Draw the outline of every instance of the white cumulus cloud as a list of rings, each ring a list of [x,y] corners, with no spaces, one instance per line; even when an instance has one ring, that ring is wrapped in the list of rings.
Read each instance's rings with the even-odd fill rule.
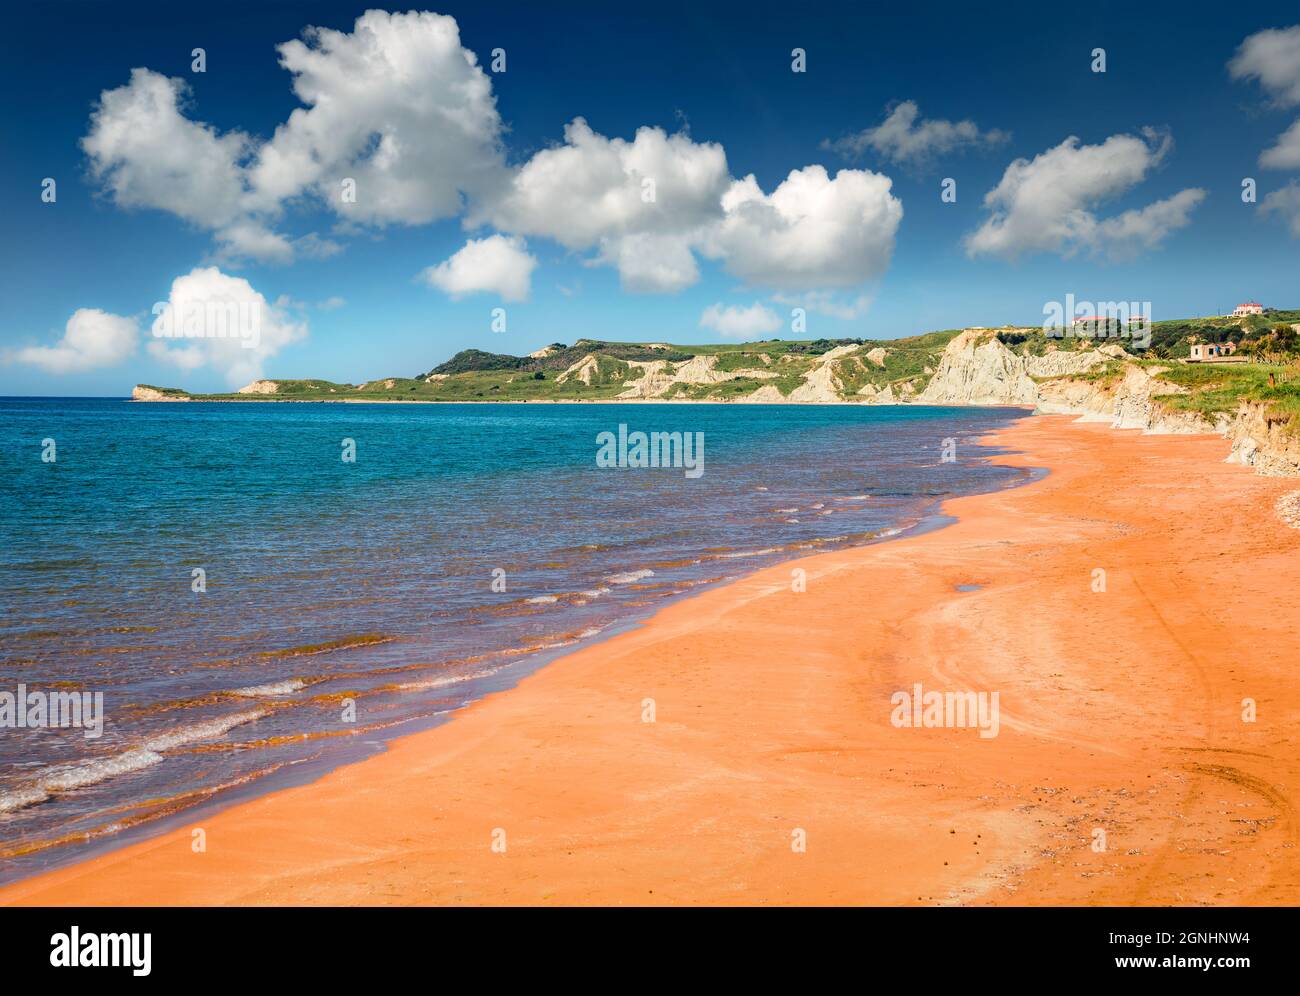
[[[1260,211],[1267,215],[1279,215],[1288,225],[1292,236],[1300,238],[1300,183],[1293,181],[1286,186],[1267,195],[1260,204]]]
[[[921,119],[918,103],[908,100],[895,105],[881,124],[823,145],[851,157],[862,156],[869,148],[886,159],[900,164],[923,165],[935,156],[950,153],[966,147],[990,146],[1006,142],[1010,134],[998,129],[981,130],[972,120]]]
[[[683,134],[669,135],[660,128],[641,127],[631,141],[599,135],[580,117],[566,126],[564,144],[538,152],[518,169],[500,198],[484,206],[477,220],[489,220],[499,229],[521,234],[548,237],[573,250],[595,250],[597,260],[618,267],[624,286],[631,290],[676,291],[699,278],[690,247],[701,228],[721,216],[720,199],[731,180],[721,145],[695,142]]]
[[[1279,136],[1275,144],[1260,155],[1259,163],[1263,168],[1282,169],[1300,169],[1300,119],[1296,120],[1288,129]]]
[[[371,9],[356,19],[352,33],[316,27],[306,29],[303,39],[278,45],[281,65],[293,75],[293,92],[304,103],[260,150],[249,174],[256,205],[270,209],[310,188],[342,216],[361,223],[417,225],[460,214],[464,196],[481,192],[502,178],[501,124],[490,82],[473,53],[461,45],[457,22],[451,17],[428,12],[389,13]],[[343,198],[343,180],[355,180],[355,201]]]
[[[425,281],[455,298],[468,294],[483,292],[496,293],[506,301],[525,301],[529,296],[532,273],[538,262],[527,250],[525,241],[519,237],[508,237],[497,234],[478,240],[472,239],[447,260],[423,271],[421,275]]]
[[[706,238],[705,252],[720,259],[729,272],[750,284],[780,291],[797,291],[854,286],[879,276],[889,265],[903,211],[901,201],[891,193],[892,181],[886,176],[863,170],[841,170],[832,179],[823,166],[813,165],[793,172],[769,195],[764,193],[752,175],[734,182],[722,199],[724,218]]]
[[[886,176],[860,170],[842,170],[832,180],[821,165],[791,172],[770,196],[762,191],[753,175],[737,181],[730,176],[723,147],[644,126],[631,141],[599,135],[579,118],[565,129],[565,144],[538,152],[516,172],[507,193],[482,218],[504,231],[551,237],[569,249],[594,251],[588,262],[616,266],[625,290],[673,292],[699,281],[696,252],[721,261],[728,271],[747,282],[777,291],[852,286],[877,276],[888,266],[903,208]]]
[[[1287,106],[1300,105],[1300,25],[1285,28],[1264,30],[1248,36],[1240,45],[1227,66],[1231,75],[1236,80],[1255,79],[1280,104]]]
[[[213,233],[218,261],[248,259],[282,263],[341,252],[340,244],[315,233],[294,237],[283,231],[287,210],[301,203],[314,203],[339,215],[335,235],[358,234],[367,226],[416,225],[457,217],[469,231],[489,226],[503,238],[547,238],[582,256],[586,265],[614,267],[629,292],[676,292],[700,280],[700,256],[711,258],[748,283],[782,293],[843,288],[875,278],[888,266],[902,209],[887,176],[851,169],[830,178],[820,165],[794,171],[769,195],[752,178],[733,179],[722,146],[656,127],[640,127],[630,139],[599,135],[579,116],[565,128],[563,142],[509,166],[491,78],[462,44],[456,19],[433,13],[368,10],[346,31],[312,27],[276,48],[299,105],[265,142],[237,130],[226,132],[186,116],[186,83],[142,68],[133,71],[128,84],[102,92],[83,143],[94,175],[120,206],[162,209]],[[886,145],[901,157],[991,138],[967,122],[911,121]],[[467,258],[433,269],[449,286],[467,279]]]
[[[1284,107],[1300,104],[1300,25],[1285,28],[1264,30],[1249,36],[1243,41],[1228,64],[1230,75],[1237,80],[1256,79],[1277,105]],[[1300,168],[1300,118],[1280,135],[1274,145],[1260,154],[1259,165],[1264,168],[1283,169]]]
[[[126,85],[103,92],[91,116],[89,131],[80,144],[88,156],[91,174],[104,185],[119,206],[162,209],[203,228],[215,229],[232,223],[241,215],[244,186],[240,160],[247,154],[250,138],[239,131],[220,135],[209,126],[189,120],[181,112],[181,102],[188,92],[186,82],[136,67]]]
[[[265,361],[290,344],[307,337],[307,322],[294,319],[286,307],[269,303],[246,279],[227,275],[215,266],[196,269],[173,280],[168,300],[156,308],[147,351],[154,357],[188,371],[208,367],[218,370],[230,386],[239,386],[263,376]]]
[[[309,27],[303,37],[278,46],[282,66],[293,75],[293,91],[306,106],[295,109],[268,142],[258,144],[242,131],[225,132],[184,115],[187,83],[138,67],[126,85],[103,91],[82,144],[94,175],[121,207],[155,207],[213,232],[223,255],[275,262],[336,253],[339,245],[314,233],[292,240],[274,229],[287,201],[312,192],[349,223],[416,225],[461,214],[466,196],[485,193],[505,180],[500,122],[490,82],[473,53],[461,46],[455,18],[426,12],[392,14],[372,9],[357,18],[352,33]],[[344,180],[352,180],[345,198]]]
[[[781,327],[781,319],[773,310],[758,301],[748,307],[713,305],[706,308],[702,314],[699,323],[700,327],[714,330],[725,337],[751,339],[766,333],[772,333]]]
[[[1121,256],[1155,246],[1176,229],[1189,223],[1191,210],[1205,197],[1205,191],[1190,187],[1169,198],[1102,220],[1093,212],[1097,205],[1134,187],[1167,156],[1173,140],[1148,128],[1142,138],[1131,135],[1114,135],[1097,145],[1082,145],[1074,135],[1031,160],[1017,159],[1009,165],[998,185],[983,200],[992,215],[964,240],[969,255],[992,254],[1013,258],[1031,252],[1051,252],[1066,256],[1083,251]]]
[[[15,350],[7,356],[10,361],[33,365],[53,374],[77,373],[115,365],[130,357],[137,350],[139,330],[136,320],[93,309],[76,310],[66,323],[64,334],[56,345],[27,347]]]

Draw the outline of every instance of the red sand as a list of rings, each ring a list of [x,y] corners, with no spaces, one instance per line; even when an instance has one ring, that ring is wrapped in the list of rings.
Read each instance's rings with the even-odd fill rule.
[[[202,819],[208,852],[191,852],[191,826],[0,890],[3,904],[830,903],[933,904],[1294,904],[1300,901],[1300,852],[1293,801],[1300,789],[1300,607],[1300,536],[1273,514],[1274,499],[1297,485],[1225,465],[1220,438],[1149,437],[1040,416],[1005,429],[998,440],[1023,452],[1006,462],[1052,468],[1043,483],[947,503],[958,524],[926,535],[786,563],[665,609],[645,627],[564,658],[434,730],[397,741],[386,754]],[[890,724],[890,696],[920,681],[927,690],[999,692],[1000,734],[988,740],[973,729],[899,729]],[[807,570],[807,592],[791,591],[793,568]],[[642,722],[643,699],[654,698],[657,722]],[[1257,721],[1242,721],[1245,698],[1255,700]],[[1105,570],[1106,591],[1093,592],[1094,570]],[[505,853],[492,850],[495,829],[505,830]],[[792,849],[795,831],[806,833],[806,852]]]

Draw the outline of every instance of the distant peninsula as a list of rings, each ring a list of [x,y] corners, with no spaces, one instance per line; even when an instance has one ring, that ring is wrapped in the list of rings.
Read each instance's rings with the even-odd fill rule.
[[[131,399],[142,402],[528,402],[826,404],[951,404],[1032,406],[1043,413],[1066,413],[1150,432],[1216,432],[1232,439],[1232,460],[1256,466],[1261,473],[1300,474],[1300,310],[1265,309],[1262,313],[1148,323],[1140,341],[1118,322],[1092,319],[1061,329],[1011,326],[946,330],[892,340],[834,339],[695,345],[578,340],[572,345],[553,343],[524,356],[465,349],[426,373],[350,384],[317,379],[259,379],[232,393],[202,394],[171,387],[136,384]]]

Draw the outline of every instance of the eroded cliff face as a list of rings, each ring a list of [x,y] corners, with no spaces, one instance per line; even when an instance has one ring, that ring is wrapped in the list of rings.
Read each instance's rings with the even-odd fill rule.
[[[132,392],[132,401],[164,402],[182,402],[191,400],[188,396],[176,394],[168,394],[147,385],[135,385]]]
[[[959,334],[945,347],[933,376],[916,400],[920,403],[940,404],[951,403],[984,405],[1015,404],[1034,404],[1037,400],[1037,386],[1027,371],[1024,359],[1014,354],[995,336],[983,330],[970,329]]]
[[[1270,415],[1263,405],[1246,402],[1225,428],[1225,434],[1233,443],[1227,462],[1255,467],[1258,473],[1270,476],[1300,476],[1300,440],[1285,429],[1285,419],[1276,415]]]
[[[267,395],[277,393],[279,385],[276,381],[264,379],[260,379],[252,382],[238,389],[237,393],[242,394],[248,394]]]
[[[1127,365],[1118,383],[1108,383],[1068,379],[1050,380],[1039,384],[1038,412],[1054,414],[1074,414],[1087,421],[1107,422],[1112,428],[1134,429],[1153,434],[1204,433],[1220,431],[1220,427],[1192,413],[1171,411],[1160,403],[1159,398],[1186,393],[1185,389],[1157,377],[1164,368]]]
[[[1057,377],[1085,373],[1110,360],[1127,358],[1128,354],[1119,345],[1111,344],[1088,350],[1052,350],[1041,355],[1023,355],[1013,352],[991,331],[983,329],[967,329],[953,339],[945,348],[934,374],[916,400],[922,403],[996,405],[1039,404],[1041,386],[1035,378]]]
[[[991,405],[1033,404],[1040,413],[1073,415],[1084,421],[1103,422],[1114,428],[1138,430],[1150,434],[1220,434],[1232,442],[1227,461],[1254,467],[1261,475],[1300,476],[1300,440],[1286,429],[1286,417],[1268,413],[1263,405],[1246,403],[1235,413],[1210,419],[1194,413],[1176,411],[1161,401],[1187,390],[1158,377],[1167,367],[1124,364],[1121,378],[1091,379],[1079,376],[1110,360],[1126,361],[1133,357],[1113,343],[1093,350],[1051,352],[1041,356],[1019,356],[985,330],[966,330],[947,346],[933,378],[917,399],[922,402]]]
[[[628,379],[624,381],[626,389],[618,395],[618,400],[656,399],[663,397],[679,385],[714,385],[741,378],[762,380],[776,378],[778,374],[766,369],[749,369],[717,370],[718,357],[714,355],[698,355],[687,361],[673,364],[663,360],[642,361],[632,360],[626,361],[629,371]],[[586,359],[595,362],[594,356],[589,355]]]
[[[815,403],[838,402],[843,400],[842,383],[836,373],[835,367],[836,361],[845,356],[859,351],[857,346],[848,345],[832,348],[820,356],[810,370],[805,373],[803,382],[788,397],[788,402],[803,403]]]

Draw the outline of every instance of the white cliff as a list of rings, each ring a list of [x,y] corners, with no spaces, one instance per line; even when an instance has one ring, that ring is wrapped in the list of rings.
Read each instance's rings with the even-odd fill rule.
[[[956,336],[945,348],[934,374],[917,399],[919,403],[992,405],[1005,404],[1034,404],[1037,400],[1037,386],[1027,371],[1024,359],[1014,354],[994,335],[984,330],[969,329]]]
[[[1244,402],[1237,412],[1209,418],[1194,412],[1180,411],[1162,400],[1186,393],[1186,389],[1159,376],[1170,367],[1136,364],[1131,355],[1114,343],[1093,350],[1057,351],[1038,356],[1019,356],[985,330],[967,330],[952,340],[946,348],[933,378],[916,400],[927,403],[1006,404],[1033,404],[1039,413],[1075,415],[1082,421],[1102,422],[1116,429],[1137,430],[1147,434],[1219,434],[1232,443],[1227,462],[1253,466],[1258,473],[1275,476],[1300,476],[1300,439],[1287,429],[1288,417],[1270,412],[1262,405]],[[1114,359],[1122,363],[1121,375],[1098,378],[1079,377]]]

